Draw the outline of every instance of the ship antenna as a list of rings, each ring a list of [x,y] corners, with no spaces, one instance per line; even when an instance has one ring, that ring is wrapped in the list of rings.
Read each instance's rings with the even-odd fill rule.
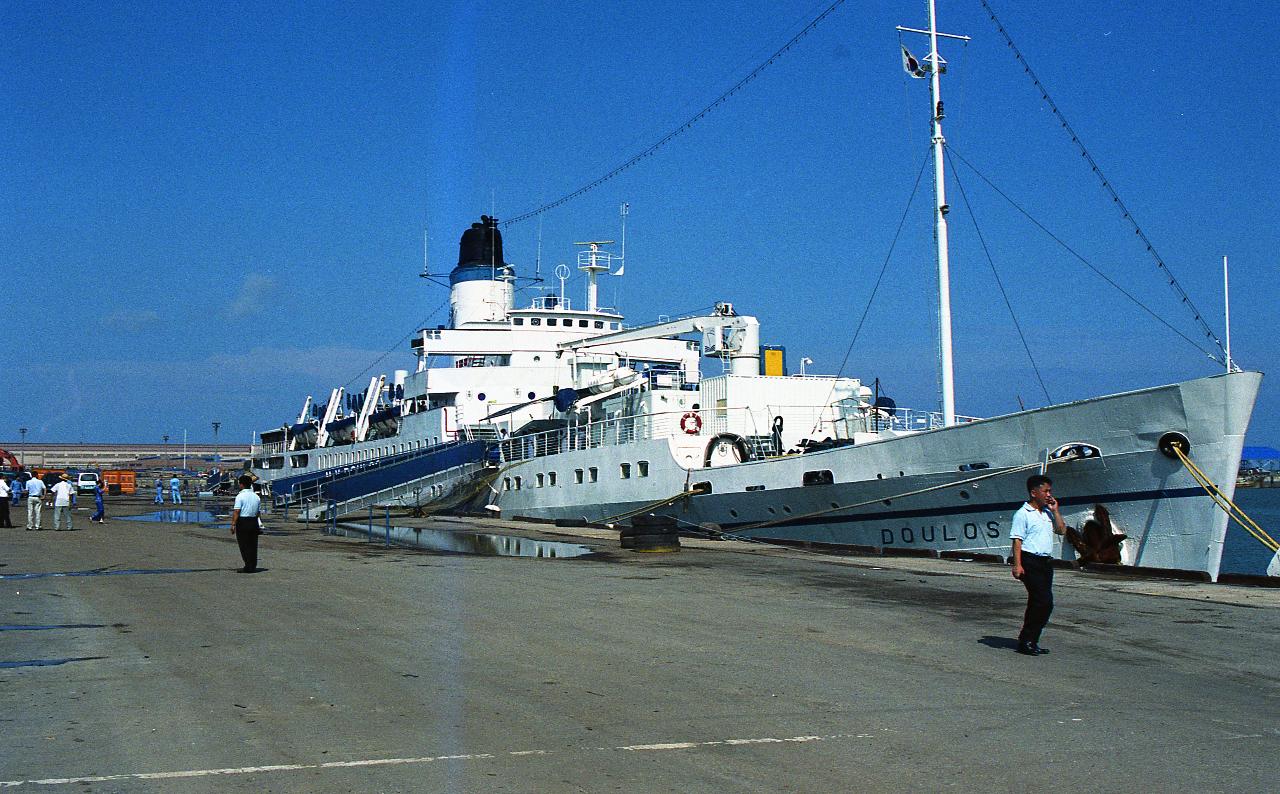
[[[543,217],[539,215],[538,231],[536,251],[535,268],[535,280],[540,282],[540,271],[542,250],[543,234]]]
[[[625,271],[626,235],[626,222],[630,205],[624,202],[620,207],[621,229],[621,254],[620,252],[621,263],[617,272],[612,275],[623,276]]]
[[[424,223],[423,234],[423,275],[430,273],[429,265],[428,252],[429,235],[425,224]]]
[[[949,211],[945,195],[945,179],[943,151],[945,143],[941,122],[944,117],[943,104],[940,93],[940,78],[947,65],[938,50],[939,37],[969,41],[970,37],[937,32],[936,26],[936,0],[929,0],[929,27],[928,31],[897,26],[898,31],[929,35],[930,51],[921,65],[903,48],[904,67],[914,76],[923,78],[928,73],[931,80],[931,137],[935,183],[935,237],[937,248],[937,259],[939,294],[939,344],[944,427],[955,425],[954,373],[950,298],[948,241],[946,215]]]

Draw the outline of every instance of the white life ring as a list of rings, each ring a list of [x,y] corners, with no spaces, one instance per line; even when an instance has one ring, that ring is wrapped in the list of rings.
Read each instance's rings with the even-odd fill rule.
[[[682,415],[680,422],[680,429],[685,433],[689,435],[698,435],[702,426],[702,421],[698,413],[690,411]]]

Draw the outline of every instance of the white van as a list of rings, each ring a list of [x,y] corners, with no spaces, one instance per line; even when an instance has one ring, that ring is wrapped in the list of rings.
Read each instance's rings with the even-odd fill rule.
[[[93,493],[98,484],[99,478],[97,473],[91,472],[82,472],[78,474],[76,482],[76,489],[78,493],[83,494]]]

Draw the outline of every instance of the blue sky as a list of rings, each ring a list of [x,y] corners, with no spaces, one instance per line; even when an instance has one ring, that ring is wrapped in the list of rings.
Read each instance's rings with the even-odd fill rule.
[[[742,2],[329,4],[225,3],[208,10],[175,3],[6,3],[0,10],[0,86],[7,111],[0,119],[0,245],[10,286],[0,439],[44,441],[150,441],[179,436],[242,441],[295,415],[305,397],[377,372],[412,367],[405,336],[447,318],[447,291],[420,278],[424,228],[434,271],[453,266],[460,232],[483,212],[510,218],[579,187],[659,138],[740,78],[827,5]],[[934,285],[927,177],[909,211],[906,203],[927,148],[927,83],[903,77],[894,25],[924,27],[923,2],[906,2],[847,3],[739,94],[649,159],[543,218],[543,272],[572,257],[574,240],[616,237],[618,204],[630,202],[627,275],[601,290],[636,323],[729,301],[761,318],[765,342],[786,345],[792,370],[807,355],[815,373],[839,368],[904,211],[908,220],[844,373],[881,383],[904,406],[935,407]],[[1214,330],[1222,335],[1221,256],[1232,259],[1233,354],[1243,367],[1276,372],[1278,93],[1263,68],[1280,14],[1268,4],[1021,4],[992,0],[1011,34]],[[976,0],[945,1],[939,27],[974,37],[970,44],[943,47],[951,66],[944,85],[949,144],[1039,220],[1187,336],[1201,339],[1195,325],[1040,100]],[[958,175],[1055,403],[1213,373],[1216,365],[1074,261],[963,167]],[[958,412],[987,416],[1044,403],[956,185],[950,186]],[[1280,386],[1265,381],[1248,440],[1259,445],[1280,443]],[[532,273],[539,223],[530,220],[505,230],[507,258],[524,274]]]

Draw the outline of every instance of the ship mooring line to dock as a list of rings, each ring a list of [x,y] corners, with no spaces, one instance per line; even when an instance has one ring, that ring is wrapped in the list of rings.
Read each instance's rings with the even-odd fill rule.
[[[1273,553],[1280,551],[1280,544],[1230,499],[1190,458],[1178,443],[1170,446],[1179,459],[1216,504],[1252,536]]]
[[[570,754],[576,752],[662,752],[705,749],[719,747],[749,747],[795,745],[853,739],[870,739],[874,734],[864,733],[837,733],[774,737],[727,738],[695,741],[675,741],[561,749],[531,749],[429,756],[362,759],[313,763],[300,763],[115,774],[0,781],[0,788],[14,788],[22,786],[57,786],[121,781],[168,780],[269,773],[376,767],[422,765],[452,761],[469,761]]]

